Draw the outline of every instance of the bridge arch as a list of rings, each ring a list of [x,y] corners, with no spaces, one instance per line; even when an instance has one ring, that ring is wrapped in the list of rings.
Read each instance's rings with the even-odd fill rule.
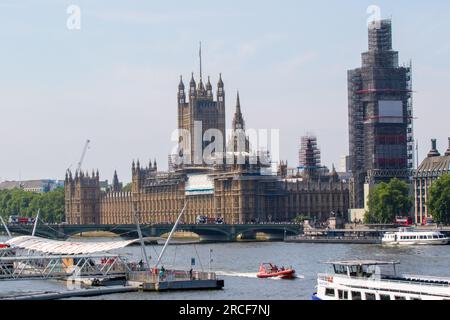
[[[253,225],[255,226],[250,226],[242,229],[237,232],[239,236],[244,236],[245,239],[256,239],[256,234],[259,233],[265,234],[269,240],[275,241],[279,241],[284,240],[285,237],[290,236],[299,235],[300,231],[294,228],[279,226],[257,225]]]
[[[225,230],[218,228],[214,226],[206,226],[208,225],[202,226],[194,225],[184,226],[182,225],[178,227],[177,231],[186,231],[195,234],[199,237],[201,242],[225,242],[233,240],[231,234]]]

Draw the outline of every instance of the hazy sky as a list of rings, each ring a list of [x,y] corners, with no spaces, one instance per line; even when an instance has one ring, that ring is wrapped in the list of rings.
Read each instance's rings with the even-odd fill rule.
[[[76,167],[86,138],[93,140],[82,168],[87,169],[99,168],[102,179],[111,180],[114,168],[118,170],[119,178],[128,181],[131,175],[131,160],[139,158],[143,162],[156,158],[161,168],[167,168],[167,155],[174,148],[169,136],[177,125],[176,93],[180,74],[188,81],[192,70],[198,75],[198,41],[203,41],[204,75],[211,75],[214,87],[222,71],[227,97],[227,122],[230,123],[234,109],[236,90],[240,90],[242,109],[248,128],[280,128],[281,157],[293,165],[297,163],[298,143],[303,133],[312,132],[318,136],[324,164],[330,166],[348,152],[347,70],[360,66],[360,52],[367,50],[367,9],[369,5],[379,5],[382,17],[393,18],[394,49],[400,51],[400,62],[413,61],[414,100],[416,120],[415,127],[422,158],[428,150],[430,137],[438,137],[440,150],[445,151],[449,135],[450,105],[448,98],[450,79],[450,4],[449,0],[421,1],[364,1],[360,0],[332,1],[263,1],[259,0],[233,1],[144,1],[44,0],[38,1],[0,0],[0,179],[62,178],[68,166]],[[81,8],[81,30],[67,29],[67,7],[73,4]]]

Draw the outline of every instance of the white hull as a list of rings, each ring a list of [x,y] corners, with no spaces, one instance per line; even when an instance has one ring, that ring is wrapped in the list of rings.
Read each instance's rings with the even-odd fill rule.
[[[397,246],[402,246],[402,245],[406,246],[419,245],[446,245],[449,243],[449,239],[431,239],[429,240],[421,240],[413,241],[415,240],[409,241],[382,241],[383,246],[384,245]]]
[[[333,283],[323,279],[330,279],[330,275],[319,275],[318,286],[318,291],[316,297],[321,300],[450,300],[450,285],[439,285],[416,283],[409,281],[376,280],[347,278],[333,276]]]
[[[412,228],[400,228],[398,232],[389,232],[385,233],[382,239],[382,245],[399,246],[426,245],[447,245],[450,241],[450,239],[441,233],[437,231],[418,231]]]
[[[358,260],[349,260],[345,261],[328,262],[329,265],[333,265],[334,270],[334,274],[319,274],[317,282],[317,292],[312,296],[313,300],[450,300],[450,278],[430,276],[414,275],[397,275],[396,268],[398,262],[394,261]],[[393,268],[392,273],[385,273],[382,269],[388,266]]]

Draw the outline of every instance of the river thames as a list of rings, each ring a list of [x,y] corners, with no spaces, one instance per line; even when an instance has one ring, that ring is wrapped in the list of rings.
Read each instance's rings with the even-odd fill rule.
[[[117,299],[124,300],[131,299],[158,300],[162,299],[217,300],[243,299],[309,300],[315,290],[317,273],[326,271],[330,268],[320,262],[333,260],[360,259],[393,260],[400,261],[399,273],[442,276],[450,277],[450,246],[423,246],[398,248],[384,247],[380,245],[320,244],[303,244],[276,242],[242,242],[236,243],[196,244],[171,245],[167,250],[162,264],[167,268],[173,267],[186,270],[191,268],[192,258],[195,258],[195,270],[209,270],[210,250],[212,259],[211,270],[217,272],[218,276],[226,281],[223,291],[199,291],[155,293],[155,292],[115,294],[88,298],[91,299]],[[68,290],[65,283],[52,280],[47,281],[36,280],[32,281],[0,281],[0,295],[7,295],[35,291],[59,291]],[[263,279],[256,278],[256,273],[261,262],[272,262],[280,266],[292,266],[296,270],[299,277],[295,280]],[[140,260],[141,250],[139,246],[124,248],[119,252],[129,255],[129,259]],[[151,256],[154,263],[162,245],[147,246],[147,254]],[[91,239],[86,241],[102,241],[113,240],[108,238],[96,239]]]

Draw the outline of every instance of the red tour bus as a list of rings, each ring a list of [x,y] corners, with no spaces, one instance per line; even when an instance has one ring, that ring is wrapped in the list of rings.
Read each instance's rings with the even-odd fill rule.
[[[413,221],[412,217],[396,217],[395,222],[397,225],[406,226],[411,226],[413,225]]]
[[[423,217],[422,221],[422,225],[426,226],[429,225],[433,224],[434,222],[432,218],[433,217]]]

